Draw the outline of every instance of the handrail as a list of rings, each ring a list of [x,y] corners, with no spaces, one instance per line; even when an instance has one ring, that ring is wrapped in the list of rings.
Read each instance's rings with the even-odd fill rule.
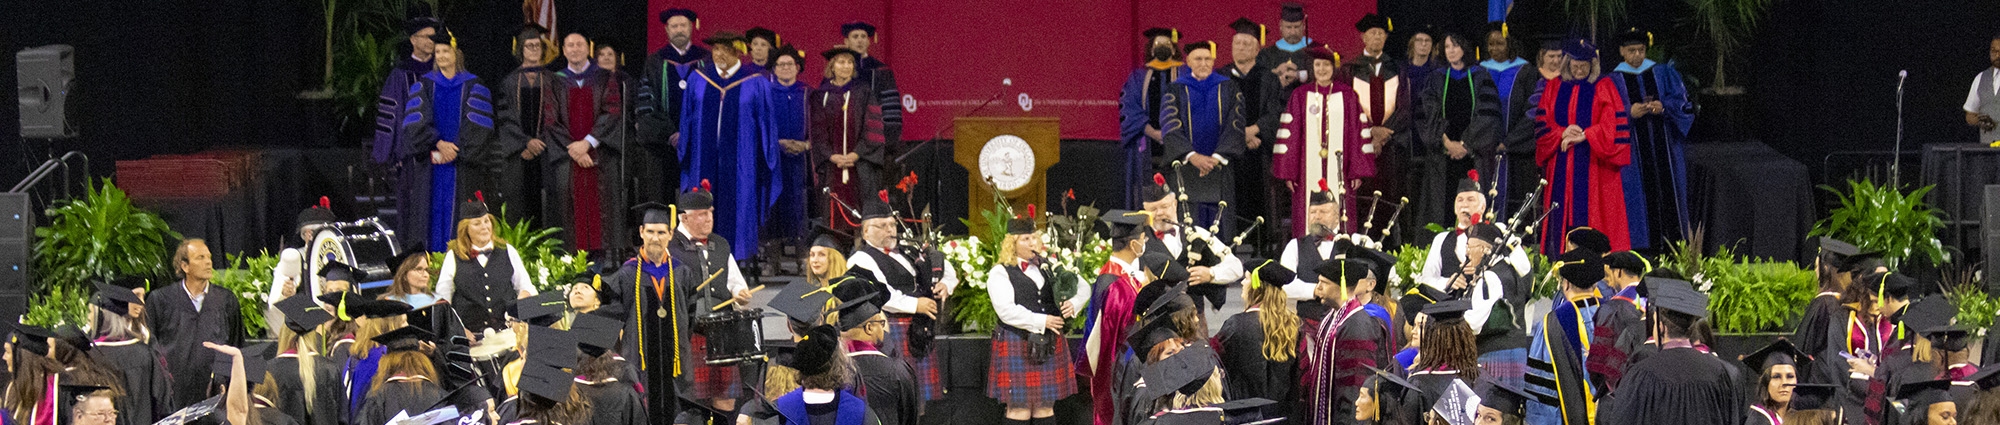
[[[87,155],[79,151],[69,151],[60,157],[46,161],[10,189],[7,193],[20,193],[38,184],[49,175],[59,168],[66,170],[70,165],[69,160],[73,157],[79,157],[83,160],[82,165],[85,176],[89,176],[89,159]],[[64,173],[65,190],[69,190],[71,181],[68,173]]]

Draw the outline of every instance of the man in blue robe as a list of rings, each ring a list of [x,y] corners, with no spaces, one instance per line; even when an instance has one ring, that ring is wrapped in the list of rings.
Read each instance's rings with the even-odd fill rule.
[[[1627,211],[1632,248],[1660,247],[1684,236],[1690,221],[1687,205],[1687,189],[1685,147],[1695,113],[1681,75],[1671,63],[1659,64],[1645,57],[1653,39],[1651,34],[1634,29],[1620,36],[1618,42],[1623,62],[1616,67],[1611,78],[1626,101],[1628,108],[1633,165],[1622,170],[1627,196]]]
[[[740,55],[748,49],[742,36],[729,32],[717,32],[703,41],[712,47],[710,59],[692,64],[687,75],[681,114],[681,137],[677,149],[682,162],[681,181],[685,189],[705,180],[711,182],[717,219],[715,233],[737,243],[732,252],[736,258],[754,258],[760,244],[760,230],[779,193],[775,184],[782,154],[776,122],[771,80],[763,74],[747,72]]]
[[[1494,180],[1499,197],[1494,198],[1495,209],[1505,217],[1512,213],[1506,200],[1514,198],[1514,191],[1532,190],[1532,187],[1515,188],[1510,186],[1515,170],[1510,167],[1509,157],[1513,156],[1506,138],[1516,120],[1512,118],[1525,112],[1515,108],[1514,95],[1518,78],[1528,62],[1515,55],[1510,32],[1507,23],[1503,21],[1490,22],[1483,36],[1488,58],[1480,63],[1494,81],[1498,96],[1501,115],[1498,131],[1503,136],[1497,151],[1501,156],[1496,163]],[[1533,147],[1531,143],[1526,146],[1515,147]]]
[[[808,194],[807,190],[808,158],[807,127],[808,123],[806,98],[812,88],[799,79],[804,62],[801,52],[790,44],[773,48],[769,70],[773,81],[772,96],[779,142],[784,149],[780,167],[782,171],[779,182],[781,196],[770,221],[775,237],[787,238],[792,245],[803,246],[809,232],[807,213]]]
[[[1131,73],[1123,86],[1120,96],[1120,134],[1126,158],[1120,187],[1127,188],[1124,207],[1137,209],[1142,203],[1138,188],[1145,187],[1142,179],[1153,174],[1154,157],[1160,150],[1161,134],[1159,128],[1160,99],[1165,87],[1185,71],[1184,63],[1178,60],[1178,33],[1176,29],[1155,27],[1148,29],[1142,34],[1147,41],[1148,62]]]
[[[1163,146],[1159,167],[1168,171],[1168,179],[1192,209],[1194,225],[1211,228],[1220,219],[1221,205],[1234,199],[1234,168],[1228,168],[1232,160],[1241,160],[1245,150],[1245,122],[1241,94],[1233,79],[1214,70],[1215,43],[1205,41],[1188,44],[1184,51],[1189,71],[1163,90],[1160,117]],[[1232,234],[1232,223],[1223,222],[1219,234]]]
[[[1605,275],[1599,254],[1585,249],[1576,249],[1556,257],[1558,273],[1564,282],[1562,293],[1566,302],[1557,303],[1544,319],[1532,327],[1525,390],[1535,398],[1528,403],[1525,423],[1531,425],[1595,425],[1598,394],[1586,369],[1591,335],[1599,300],[1593,285]]]

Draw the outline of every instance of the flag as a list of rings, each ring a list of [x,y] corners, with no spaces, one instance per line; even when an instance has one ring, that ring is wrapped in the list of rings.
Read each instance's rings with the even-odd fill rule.
[[[553,0],[523,0],[524,21],[536,24],[548,30],[552,38],[556,34],[561,34],[556,27],[556,13]]]

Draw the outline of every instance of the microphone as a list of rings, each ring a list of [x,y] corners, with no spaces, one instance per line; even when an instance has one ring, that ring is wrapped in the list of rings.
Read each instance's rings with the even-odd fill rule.
[[[1908,74],[1908,70],[1900,70],[1898,76],[1899,76],[1898,85],[1898,90],[1899,92],[1903,89],[1904,83],[1907,78]]]
[[[1005,86],[1012,86],[1013,84],[1011,78],[1003,78],[1002,84]]]

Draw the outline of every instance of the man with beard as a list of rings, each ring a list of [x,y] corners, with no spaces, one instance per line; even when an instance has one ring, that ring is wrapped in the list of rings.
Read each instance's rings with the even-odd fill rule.
[[[674,191],[680,189],[680,159],[674,147],[679,144],[682,94],[689,64],[710,58],[710,50],[692,43],[692,31],[699,28],[699,17],[693,10],[674,8],[660,12],[659,19],[670,43],[648,56],[645,73],[639,76],[640,88],[634,105],[639,141],[636,145],[645,148],[635,152],[635,175],[642,186],[634,190],[634,199],[654,202],[672,201]]]
[[[1306,35],[1305,14],[1302,3],[1288,2],[1281,5],[1279,30],[1282,38],[1275,42],[1272,49],[1264,49],[1256,55],[1256,63],[1275,74],[1285,87],[1291,87],[1295,84],[1310,81],[1311,59],[1306,52],[1307,48],[1315,45],[1314,41]]]

